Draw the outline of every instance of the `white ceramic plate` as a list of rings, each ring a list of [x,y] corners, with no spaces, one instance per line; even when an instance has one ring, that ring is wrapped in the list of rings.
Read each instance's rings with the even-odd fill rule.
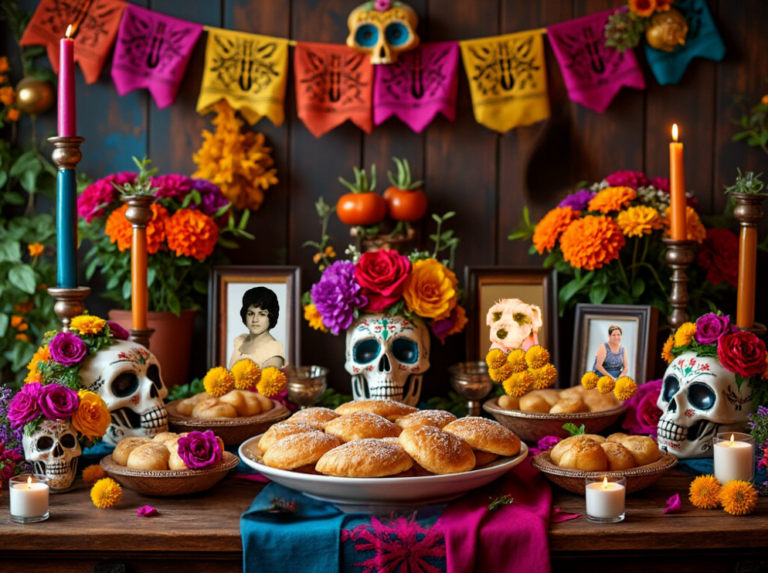
[[[257,444],[262,436],[256,436],[243,443],[239,449],[240,458],[246,464],[280,485],[297,490],[311,497],[333,503],[344,511],[385,512],[391,510],[446,502],[487,484],[506,473],[524,460],[529,452],[527,446],[522,442],[520,453],[514,457],[500,458],[482,469],[455,474],[411,477],[375,478],[348,478],[306,474],[271,468],[257,460],[258,449]]]

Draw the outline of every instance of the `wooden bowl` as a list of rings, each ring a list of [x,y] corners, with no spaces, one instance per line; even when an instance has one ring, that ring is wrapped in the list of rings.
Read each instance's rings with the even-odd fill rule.
[[[114,462],[111,455],[107,456],[101,460],[100,465],[105,472],[123,486],[149,496],[164,497],[194,494],[209,489],[225,477],[229,471],[237,467],[239,463],[239,458],[228,452],[223,452],[223,462],[212,468],[189,470],[177,470],[157,471],[132,469]]]
[[[494,416],[497,421],[514,432],[521,439],[528,442],[538,442],[541,438],[554,435],[563,438],[570,437],[570,433],[561,427],[567,423],[572,423],[579,427],[584,424],[586,434],[597,434],[615,423],[625,412],[627,408],[623,405],[607,410],[593,412],[566,414],[557,414],[530,412],[502,409],[498,404],[498,397],[489,400],[483,404],[483,409]]]
[[[264,433],[272,425],[288,417],[290,413],[284,405],[273,400],[273,408],[267,412],[254,416],[231,418],[218,418],[202,419],[181,415],[176,408],[177,400],[166,404],[169,420],[170,431],[178,433],[211,430],[227,445],[239,445],[251,437]]]
[[[567,490],[580,495],[584,495],[586,487],[586,478],[619,477],[626,477],[627,494],[639,491],[655,483],[667,471],[678,463],[678,458],[669,452],[662,452],[662,457],[654,463],[627,470],[598,472],[589,472],[559,467],[551,461],[550,451],[544,451],[533,458],[532,465],[543,473],[553,483]]]

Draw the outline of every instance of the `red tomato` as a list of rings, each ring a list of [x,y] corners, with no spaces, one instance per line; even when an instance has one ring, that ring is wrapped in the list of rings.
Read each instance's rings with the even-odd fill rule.
[[[392,186],[387,189],[384,194],[384,198],[387,204],[388,216],[395,221],[411,222],[415,222],[422,219],[426,214],[428,206],[428,202],[426,196],[420,189],[412,190],[406,190]]]
[[[387,204],[383,197],[373,192],[362,192],[360,193],[348,193],[341,196],[337,204],[337,213],[341,221],[347,225],[352,226],[359,226],[372,225],[378,223],[383,220],[386,215],[387,209]]]

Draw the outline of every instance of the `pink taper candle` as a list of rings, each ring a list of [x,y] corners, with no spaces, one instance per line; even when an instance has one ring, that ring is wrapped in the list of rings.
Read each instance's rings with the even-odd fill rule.
[[[73,26],[69,25],[66,33],[67,37],[60,40],[60,59],[58,85],[58,136],[63,137],[72,137],[77,135],[76,123],[75,81],[74,72],[74,40],[70,38]]]

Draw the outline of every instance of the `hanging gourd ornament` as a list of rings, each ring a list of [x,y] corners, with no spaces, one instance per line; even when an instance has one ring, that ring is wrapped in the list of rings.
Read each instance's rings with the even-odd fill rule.
[[[38,115],[47,111],[54,104],[54,91],[52,85],[46,81],[37,79],[31,76],[26,76],[20,80],[15,89],[17,95],[15,106],[20,112],[30,115]]]
[[[677,9],[671,8],[669,10],[661,12],[657,12],[651,17],[646,30],[646,39],[649,45],[656,49],[668,52],[674,51],[677,47],[685,44],[685,40],[689,29],[688,24],[684,16]]]
[[[419,42],[419,38],[415,31],[418,24],[418,17],[415,11],[409,6],[397,0],[372,0],[357,7],[350,14],[347,21],[350,32],[347,41],[347,46],[361,53],[371,54],[371,64],[390,64],[397,61],[399,53],[417,48]]]

